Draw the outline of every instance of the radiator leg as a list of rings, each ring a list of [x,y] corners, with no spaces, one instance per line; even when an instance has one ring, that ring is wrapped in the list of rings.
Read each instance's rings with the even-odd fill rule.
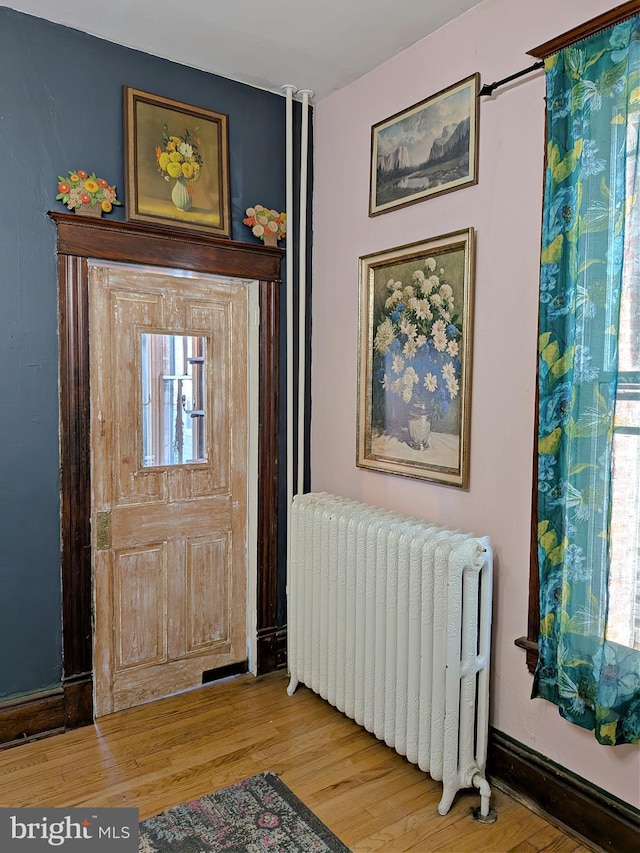
[[[287,694],[292,697],[299,683],[297,677],[292,675],[290,678],[289,684],[287,688]]]
[[[476,807],[472,811],[474,819],[483,823],[494,823],[497,819],[497,812],[490,808],[490,803],[491,789],[486,779],[480,773],[476,773],[473,778],[473,785],[478,788],[481,796],[481,803],[480,807]]]
[[[458,789],[456,785],[448,785],[443,782],[443,793],[438,806],[438,813],[441,815],[446,815],[450,809]]]

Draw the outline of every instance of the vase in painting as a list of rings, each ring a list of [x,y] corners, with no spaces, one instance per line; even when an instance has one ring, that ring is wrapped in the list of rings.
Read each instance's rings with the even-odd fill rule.
[[[431,416],[427,404],[422,401],[414,401],[409,405],[408,414],[408,424],[409,444],[413,449],[420,450],[424,450],[428,448],[431,431]]]
[[[171,198],[175,207],[182,211],[186,211],[189,210],[192,204],[192,200],[186,182],[184,178],[178,178],[176,181],[171,193]]]

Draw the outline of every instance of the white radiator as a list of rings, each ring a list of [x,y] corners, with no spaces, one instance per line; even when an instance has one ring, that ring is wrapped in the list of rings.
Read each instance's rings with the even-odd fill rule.
[[[490,540],[438,527],[427,522],[325,493],[297,495],[292,505],[290,566],[288,582],[288,639],[289,695],[301,682],[444,785],[438,812],[446,815],[459,789],[476,786],[482,795],[478,818],[489,818],[491,790],[485,777],[488,721],[488,669],[490,650],[492,591],[492,553]]]

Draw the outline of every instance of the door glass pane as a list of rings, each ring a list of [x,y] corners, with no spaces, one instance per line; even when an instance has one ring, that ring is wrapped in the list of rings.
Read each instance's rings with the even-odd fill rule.
[[[205,434],[205,363],[206,337],[175,334],[141,333],[141,379],[143,467],[175,465],[206,461]]]

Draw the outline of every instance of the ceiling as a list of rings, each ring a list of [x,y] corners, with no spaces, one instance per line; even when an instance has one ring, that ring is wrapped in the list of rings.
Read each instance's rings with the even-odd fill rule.
[[[479,0],[298,0],[154,0],[35,0],[5,0],[1,5],[83,31],[107,40],[280,94],[285,84],[313,91],[315,103],[345,86],[478,4]]]

